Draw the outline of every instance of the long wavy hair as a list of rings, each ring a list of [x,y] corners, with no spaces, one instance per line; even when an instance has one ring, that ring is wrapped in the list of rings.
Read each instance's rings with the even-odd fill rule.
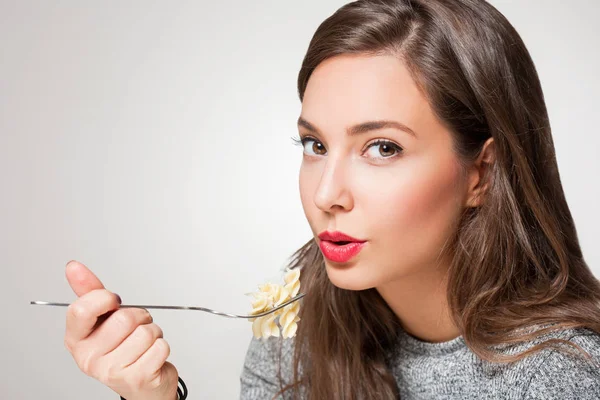
[[[584,327],[600,333],[600,285],[583,258],[574,224],[561,184],[544,96],[534,64],[519,34],[500,12],[483,0],[359,0],[343,6],[319,26],[310,43],[298,76],[298,91],[301,102],[312,71],[324,60],[342,54],[393,55],[403,62],[438,117],[451,131],[454,150],[463,169],[476,159],[486,140],[493,137],[495,146],[495,161],[485,178],[490,184],[480,207],[465,209],[457,230],[440,252],[452,251],[447,296],[453,318],[469,348],[481,358],[493,362],[513,362],[548,347],[563,349],[562,342],[589,356],[580,346],[562,339],[550,339],[517,355],[506,355],[494,350],[495,345],[524,342],[555,330]],[[280,380],[280,393],[290,390],[295,398],[346,400],[361,399],[399,399],[398,388],[386,362],[386,355],[394,343],[401,325],[398,318],[375,289],[352,291],[340,289],[329,282],[321,252],[312,238],[292,255],[289,268],[302,268],[301,286],[306,295],[300,308],[301,321],[294,339],[293,368],[294,381],[286,387]]]

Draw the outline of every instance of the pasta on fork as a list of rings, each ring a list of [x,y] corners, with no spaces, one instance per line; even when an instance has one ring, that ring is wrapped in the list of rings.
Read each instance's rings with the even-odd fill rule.
[[[291,269],[287,268],[284,278],[285,285],[268,282],[258,286],[259,292],[250,293],[253,297],[251,315],[265,312],[278,306],[294,297],[298,294],[300,287],[300,268]],[[287,338],[295,337],[297,329],[297,323],[300,319],[298,315],[300,303],[296,301],[268,315],[249,319],[252,324],[253,333],[255,338],[259,339],[261,338],[265,339],[271,336]]]

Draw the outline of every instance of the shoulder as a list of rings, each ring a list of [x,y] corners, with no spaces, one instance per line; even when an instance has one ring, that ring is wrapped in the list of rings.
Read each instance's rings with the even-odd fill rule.
[[[290,368],[293,355],[293,340],[280,337],[257,338],[253,336],[250,341],[247,349],[240,377],[241,389],[240,399],[272,398],[277,391],[283,386],[290,382],[292,372]],[[282,381],[278,380],[281,376]]]
[[[293,339],[285,339],[281,337],[276,337],[272,336],[267,338],[257,338],[252,336],[248,346],[245,359],[244,364],[249,367],[256,365],[272,364],[274,362],[285,362],[290,359],[293,354]]]
[[[583,355],[571,354],[555,349],[545,349],[533,356],[529,364],[530,372],[523,396],[524,400],[543,399],[600,399],[600,334],[585,328],[577,329],[569,329],[545,337],[546,340],[554,338],[565,339],[579,346],[592,356],[591,360],[584,359]]]

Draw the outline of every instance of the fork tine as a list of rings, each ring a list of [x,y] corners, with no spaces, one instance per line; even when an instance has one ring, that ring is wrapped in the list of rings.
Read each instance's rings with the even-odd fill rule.
[[[272,313],[305,296],[305,295],[306,294],[302,293],[276,307],[265,312],[256,314],[248,315],[237,315],[234,317],[241,318],[256,318],[264,316]]]

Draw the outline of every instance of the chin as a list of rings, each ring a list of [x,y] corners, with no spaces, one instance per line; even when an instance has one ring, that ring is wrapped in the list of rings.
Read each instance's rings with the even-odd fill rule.
[[[365,268],[359,268],[357,264],[353,264],[349,263],[345,264],[340,264],[334,263],[326,259],[325,264],[327,274],[330,281],[333,285],[341,289],[357,291],[369,289],[377,286],[377,282],[375,281],[375,277],[365,272]]]

